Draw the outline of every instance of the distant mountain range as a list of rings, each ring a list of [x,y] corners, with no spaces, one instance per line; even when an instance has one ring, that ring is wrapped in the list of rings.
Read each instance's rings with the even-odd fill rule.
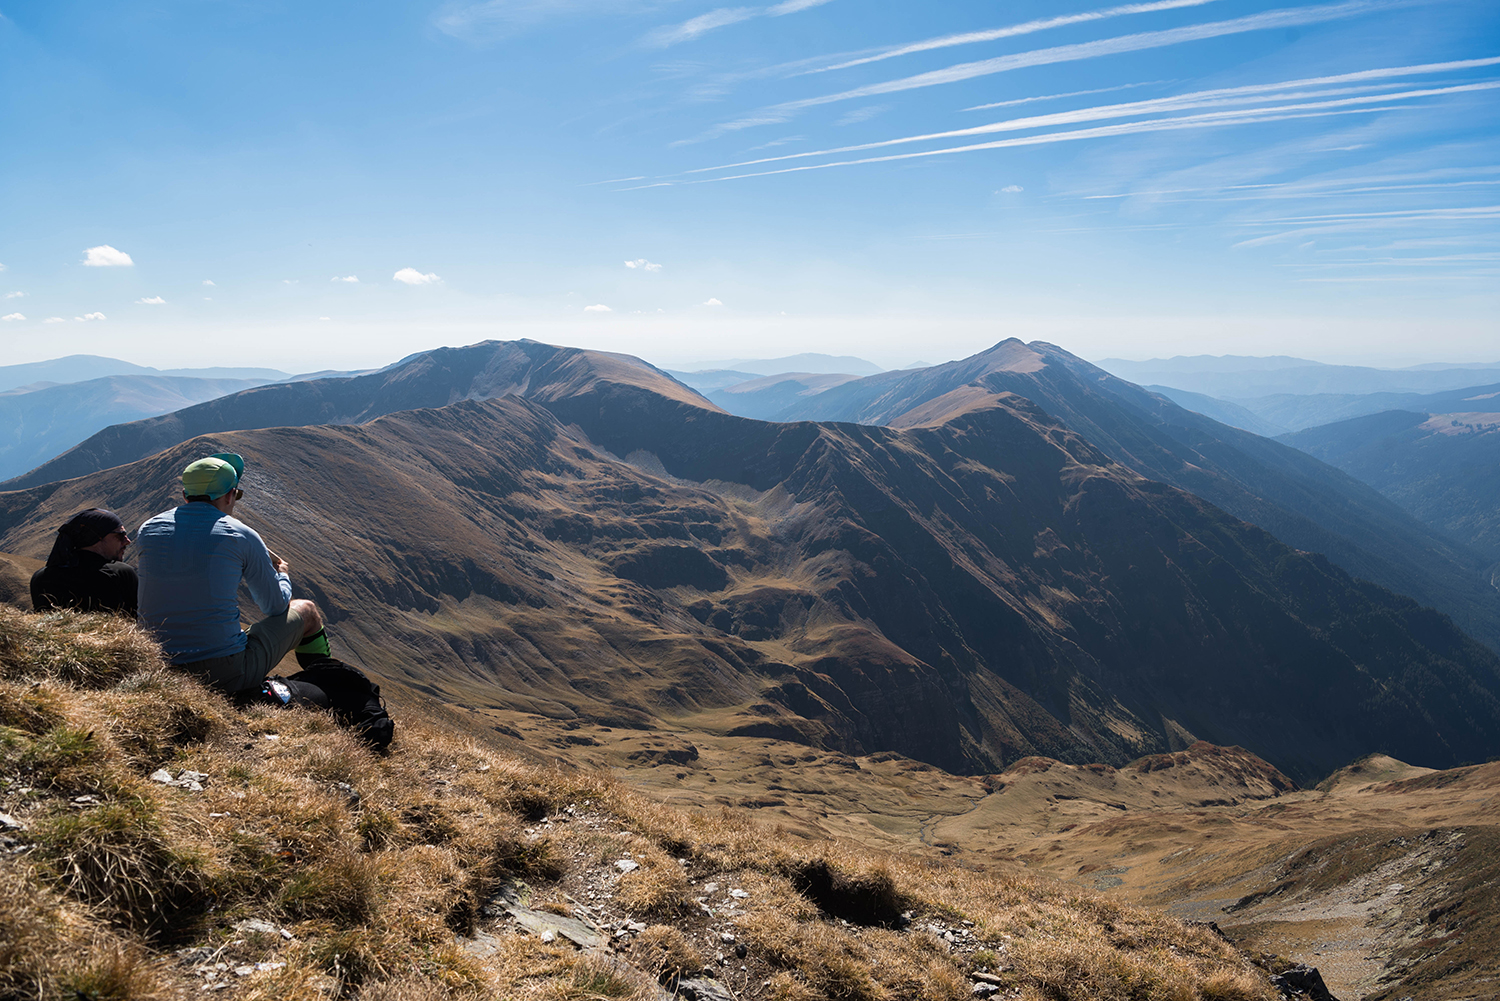
[[[267,383],[268,379],[224,378],[196,378],[155,375],[115,375],[21,392],[16,390],[0,394],[0,480],[25,473],[107,426],[163,414],[234,392]]]
[[[795,407],[808,398],[860,377],[848,374],[783,373],[756,378],[705,393],[709,399],[726,411],[740,416],[766,420],[774,419],[785,410]]]
[[[69,384],[113,376],[164,376],[206,379],[231,379],[252,380],[264,383],[290,378],[289,374],[275,369],[235,367],[191,368],[161,370],[107,357],[92,355],[72,355],[41,362],[0,366],[0,392],[39,383],[56,384]]]
[[[1233,477],[1254,465],[1281,489],[1324,490],[1327,509],[1351,505],[1355,522],[1391,508],[1375,493],[1299,452],[1201,419],[1048,345],[1005,342],[936,379],[932,370],[847,383],[811,398],[884,418],[885,424],[765,422],[731,416],[639,359],[518,341],[423,353],[375,377],[263,387],[218,400],[193,421],[280,414],[279,427],[212,432],[118,467],[0,494],[0,549],[35,559],[68,512],[106,502],[133,523],[173,503],[179,470],[194,455],[231,448],[249,458],[244,514],[292,564],[298,587],[328,608],[336,642],[391,680],[479,710],[491,706],[637,729],[662,719],[708,732],[784,739],[856,753],[888,749],[954,770],[987,772],[1027,754],[1112,763],[1202,740],[1246,746],[1304,782],[1375,748],[1438,767],[1500,753],[1500,660],[1440,615],[1111,459],[1108,450],[1166,466],[1295,523],[1317,524],[1253,493]],[[328,411],[363,424],[283,426]],[[437,404],[369,419],[400,399]],[[1385,523],[1399,552],[1406,522]],[[1041,400],[1018,397],[1006,383],[1023,384]]]
[[[1491,581],[1500,587],[1500,414],[1498,406],[1486,412],[1429,414],[1392,410],[1284,435],[1281,440],[1349,473],[1387,496],[1426,523],[1473,547],[1496,564],[1491,570]]]
[[[863,359],[851,356],[837,356],[815,353],[806,353],[770,359],[744,358],[701,362],[691,370],[699,373],[717,370],[730,370],[743,372],[758,376],[765,376],[783,373],[794,373],[870,375],[884,371],[878,366]]]
[[[1434,393],[1491,383],[1500,383],[1500,361],[1491,366],[1464,365],[1444,367],[1422,366],[1404,369],[1383,369],[1355,366],[1328,365],[1285,357],[1256,358],[1205,356],[1136,362],[1114,359],[1100,361],[1098,367],[1139,385],[1161,385],[1231,401],[1250,407],[1248,399],[1277,395],[1360,395],[1374,393]],[[1261,416],[1276,422],[1275,418],[1251,406]]]
[[[1327,394],[1301,395],[1283,394],[1221,402],[1253,413],[1268,424],[1285,428],[1280,434],[1390,410],[1430,413],[1466,412],[1500,412],[1500,382],[1426,394],[1411,393]]]

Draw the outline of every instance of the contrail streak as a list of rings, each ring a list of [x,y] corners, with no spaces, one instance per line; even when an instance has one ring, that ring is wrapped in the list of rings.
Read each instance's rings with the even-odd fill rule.
[[[851,60],[808,72],[829,72],[920,52],[1023,35],[1053,28],[1129,15],[1205,5],[1217,0],[1160,0],[1160,2],[1129,4],[1103,10],[1041,19],[1001,28],[943,36],[892,48],[870,56]]]
[[[825,155],[832,155],[909,143],[1058,125],[1224,104],[1350,93],[1370,88],[1352,88],[1341,91],[1315,91],[1304,94],[1277,93],[1296,87],[1311,87],[1419,75],[1500,64],[1500,57],[1360,71],[1333,76],[1194,92],[1188,94],[1009,120],[961,129],[764,158],[690,170],[684,173],[699,173]],[[1421,96],[1452,91],[1439,88],[1422,92],[1413,91],[1404,96]],[[1463,89],[1491,89],[1489,84],[1463,85]],[[1369,97],[1364,100],[1400,99],[1403,95]]]
[[[785,121],[797,112],[820,105],[957,82],[1018,69],[1143,50],[1245,32],[1297,26],[1348,17],[1410,4],[1414,0],[1350,0],[1346,2],[1315,7],[1264,12],[1239,18],[1011,54],[855,88],[843,92],[776,104],[753,116],[718,126],[708,134],[713,135],[774,121]]]

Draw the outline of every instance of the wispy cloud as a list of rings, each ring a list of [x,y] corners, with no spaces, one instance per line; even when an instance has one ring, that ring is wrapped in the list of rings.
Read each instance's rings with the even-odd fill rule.
[[[1490,81],[1396,92],[1375,81],[1496,65],[1500,65],[1500,57],[1486,59],[1392,67],[1274,83],[1208,90],[1167,97],[1012,119],[967,128],[756,159],[690,170],[689,174],[709,172],[790,160],[847,153],[919,142],[936,141],[1001,132],[1026,130],[1198,108],[1293,100],[1334,95],[1354,95],[1337,100],[1222,113],[1227,117],[1266,113],[1289,109],[1327,108],[1389,102],[1496,88],[1500,82]],[[1357,84],[1329,89],[1299,90],[1295,88],[1323,88],[1343,84]]]
[[[83,262],[84,266],[97,267],[108,267],[133,266],[133,261],[129,254],[108,245],[102,245],[86,249]]]
[[[63,323],[67,322],[64,317],[56,316],[44,318],[43,322],[48,324]]]
[[[150,297],[145,297],[135,300],[136,304],[155,305],[165,304],[166,300],[159,296],[154,296]]]
[[[76,321],[84,322],[97,321],[103,321],[108,318],[101,312],[91,312],[75,318]]]
[[[14,312],[0,317],[0,321],[9,322],[25,321],[26,317],[22,314],[18,312]]]
[[[609,306],[602,304],[596,304],[583,307],[584,312],[604,313],[613,312],[613,310]]]
[[[869,120],[879,115],[889,108],[885,105],[873,105],[847,112],[833,123],[836,127],[841,127],[861,123]]]
[[[488,42],[513,35],[550,21],[599,16],[632,14],[648,10],[656,5],[642,0],[481,0],[477,2],[460,1],[445,3],[433,19],[434,26],[450,36],[472,42]]]
[[[772,16],[782,16],[798,12],[826,4],[832,0],[786,0],[767,9],[767,15]]]
[[[1168,81],[1145,81],[1102,88],[1046,95],[1040,95],[984,104],[962,109],[964,112],[986,110],[1032,103],[1105,93],[1148,86],[1159,85]]]
[[[648,272],[655,272],[661,270],[663,266],[658,263],[651,262],[643,258],[639,259],[624,261],[624,266],[629,269],[636,269]]]
[[[831,162],[725,176],[711,180],[730,180],[881,162],[888,162],[986,150],[1120,136],[1132,134],[1227,126],[1393,110],[1386,106],[1341,110],[1293,111],[1288,108],[1264,108],[1147,120],[1123,124],[1040,134],[956,147]]]
[[[645,43],[659,47],[666,47],[695,39],[712,30],[756,17],[764,13],[763,9],[748,7],[720,8],[692,18],[680,24],[657,29],[646,36]]]
[[[200,283],[204,286],[215,286],[215,282],[211,280],[204,280]]]
[[[1281,29],[1353,17],[1408,4],[1414,0],[1348,0],[1340,3],[1264,12],[1234,19],[1135,34],[1009,54],[846,90],[841,92],[781,103],[740,119],[719,124],[703,134],[700,139],[711,138],[749,127],[786,121],[806,109],[832,103],[943,85],[1025,68],[1096,58],[1261,30]]]
[[[1109,19],[1115,17],[1206,5],[1218,0],[1159,0],[1159,2],[1128,4],[1102,10],[1040,19],[995,29],[946,35],[889,48],[873,54],[823,67],[813,72],[830,72],[916,53],[1019,36],[1070,25]]]
[[[13,291],[5,294],[3,298],[8,300],[18,298],[25,297],[26,293],[23,291]]]
[[[720,8],[689,19],[680,24],[661,27],[647,34],[643,40],[648,45],[656,47],[666,47],[694,40],[713,30],[763,16],[780,17],[823,5],[832,0],[786,0],[769,7],[744,7]]]
[[[1020,193],[1025,189],[1021,186],[1016,184],[1012,184],[999,189],[999,193],[1004,193],[1008,194],[1013,193]]]
[[[711,298],[700,304],[704,306],[715,307],[719,307],[725,305],[718,298]]]
[[[344,283],[360,283],[357,275],[350,275],[341,277],[337,276],[332,277],[329,281]]]
[[[411,267],[407,267],[399,270],[393,274],[393,279],[404,284],[415,286],[440,283],[442,279],[434,273],[423,273]]]

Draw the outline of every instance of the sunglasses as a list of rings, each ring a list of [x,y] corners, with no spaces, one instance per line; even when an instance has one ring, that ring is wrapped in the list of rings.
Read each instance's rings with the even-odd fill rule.
[[[123,529],[120,529],[108,534],[119,537],[123,541],[129,543],[131,539],[127,531]]]

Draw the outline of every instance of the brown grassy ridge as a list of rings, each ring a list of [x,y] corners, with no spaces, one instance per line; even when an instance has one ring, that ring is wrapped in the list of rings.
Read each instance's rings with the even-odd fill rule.
[[[111,617],[60,613],[38,616],[0,606],[0,811],[22,826],[0,831],[0,998],[173,998],[225,982],[221,996],[266,999],[389,998],[648,999],[706,968],[738,997],[794,1001],[970,998],[972,973],[991,973],[1005,998],[1153,1001],[1249,1001],[1277,996],[1259,973],[1213,933],[1058,882],[882,854],[845,842],[806,842],[757,824],[749,813],[673,811],[604,773],[528,763],[412,704],[400,706],[398,739],[389,756],[376,756],[320,713],[233,709],[226,700],[163,665],[158,649],[132,625]],[[612,944],[590,951],[524,931],[485,905],[505,885],[538,911],[581,918],[602,928]],[[202,791],[168,786],[149,778],[158,769],[205,773]],[[638,866],[622,876],[622,857]]]

